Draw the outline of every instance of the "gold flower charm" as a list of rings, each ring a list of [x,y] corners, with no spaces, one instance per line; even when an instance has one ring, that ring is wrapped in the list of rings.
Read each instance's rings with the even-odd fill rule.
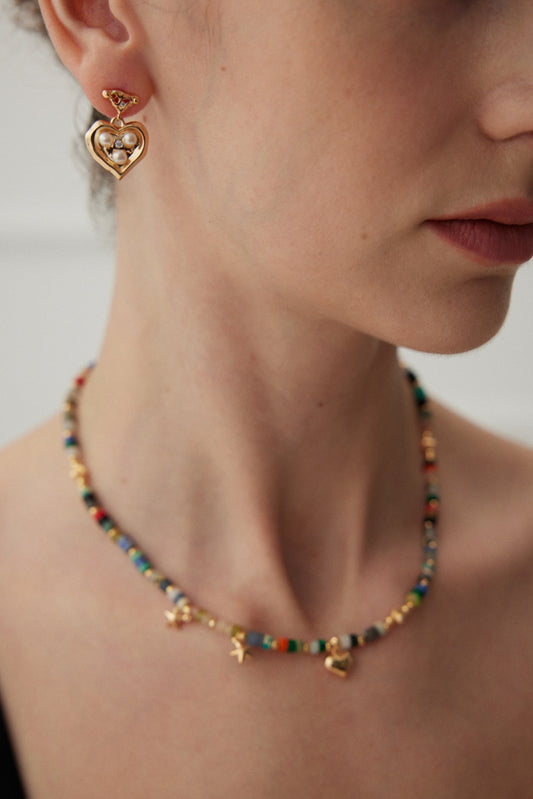
[[[190,607],[186,606],[182,608],[176,606],[171,610],[166,610],[164,614],[167,620],[167,625],[175,627],[180,630],[182,626],[191,622],[192,618]]]

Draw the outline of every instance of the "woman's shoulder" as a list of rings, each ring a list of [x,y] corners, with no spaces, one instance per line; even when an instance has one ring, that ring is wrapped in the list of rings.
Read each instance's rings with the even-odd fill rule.
[[[40,426],[4,448],[0,452],[0,535],[10,529],[13,522],[37,511],[41,501],[51,494],[54,480],[61,455],[61,429],[58,418],[54,417]]]
[[[436,430],[441,456],[442,530],[443,547],[449,546],[457,577],[469,575],[473,579],[493,581],[495,588],[506,585],[515,592],[520,590],[533,604],[533,583],[530,579],[530,570],[533,566],[533,449],[489,431],[441,406],[436,406]]]
[[[486,503],[497,503],[506,508],[509,517],[513,510],[523,513],[533,521],[533,448],[490,431],[449,409],[439,405],[436,414],[436,427],[445,479],[460,493],[468,492],[474,501],[483,497]]]
[[[0,558],[5,570],[0,596],[3,602],[8,602],[12,591],[18,592],[17,585],[26,584],[26,590],[30,593],[29,580],[41,561],[41,569],[49,554],[55,552],[54,529],[58,531],[65,516],[64,499],[67,495],[65,488],[66,463],[62,452],[60,423],[57,416],[3,449],[0,453]]]

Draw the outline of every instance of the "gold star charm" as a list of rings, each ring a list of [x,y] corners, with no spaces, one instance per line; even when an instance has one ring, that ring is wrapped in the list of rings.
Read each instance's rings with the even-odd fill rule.
[[[239,664],[244,664],[246,657],[253,657],[249,647],[245,643],[244,635],[239,637],[235,636],[232,638],[232,642],[235,648],[230,654],[237,657]]]
[[[175,627],[180,630],[182,626],[191,622],[192,620],[191,609],[187,606],[180,608],[176,606],[171,611],[167,609],[164,613],[167,620],[167,625]]]

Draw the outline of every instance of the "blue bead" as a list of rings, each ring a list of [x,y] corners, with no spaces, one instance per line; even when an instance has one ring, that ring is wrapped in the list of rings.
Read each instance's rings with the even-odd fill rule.
[[[249,631],[246,635],[246,643],[251,646],[258,647],[263,647],[264,634],[257,632]]]
[[[69,447],[78,446],[78,442],[77,438],[73,435],[66,437],[64,443],[66,447]]]
[[[165,592],[167,587],[171,585],[171,581],[165,578],[160,582],[159,587],[163,592]]]
[[[420,593],[425,595],[428,591],[428,586],[424,584],[420,583],[419,583],[415,586],[415,590]]]
[[[126,535],[121,535],[117,540],[118,546],[126,553],[134,544],[132,540]]]

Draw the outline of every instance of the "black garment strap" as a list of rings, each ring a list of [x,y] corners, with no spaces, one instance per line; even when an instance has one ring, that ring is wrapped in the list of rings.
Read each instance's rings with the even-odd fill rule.
[[[3,799],[27,799],[22,783],[12,745],[1,705],[0,706],[0,792]]]

